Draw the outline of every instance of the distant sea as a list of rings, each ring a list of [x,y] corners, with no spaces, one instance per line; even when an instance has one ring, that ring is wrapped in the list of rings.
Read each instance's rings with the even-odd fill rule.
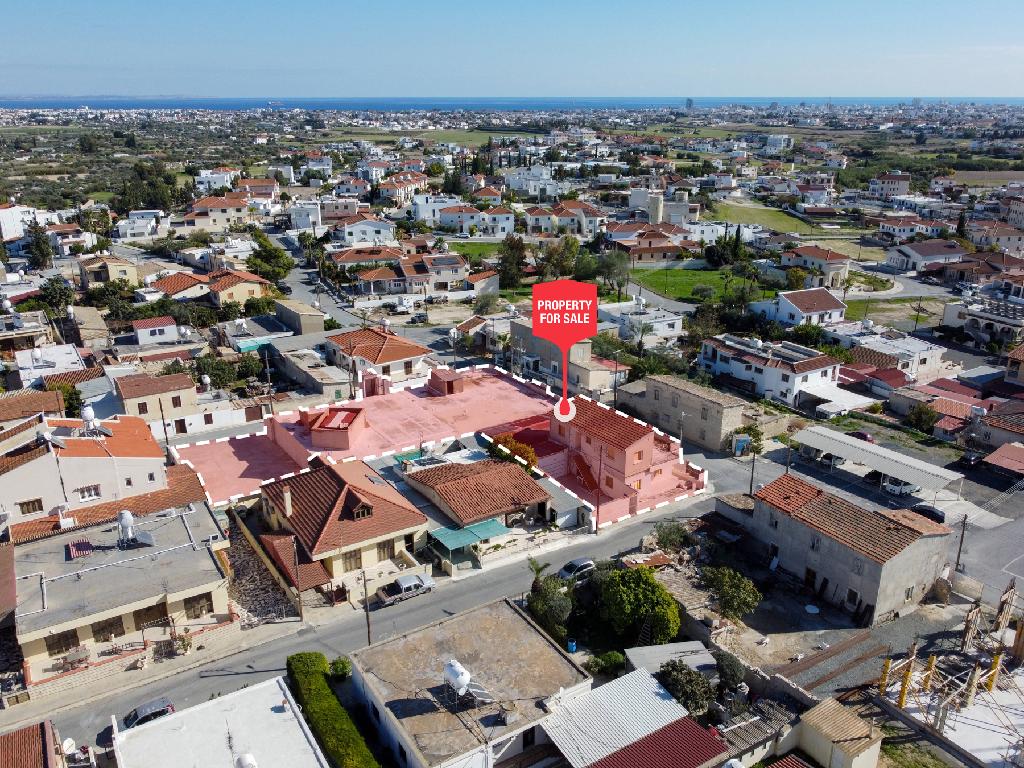
[[[685,107],[687,97],[503,97],[382,97],[338,98],[235,98],[90,96],[20,97],[0,96],[0,108],[31,109],[72,109],[82,107],[97,109],[172,109],[245,110],[269,108],[282,109],[397,112],[422,110],[457,111],[550,111],[608,109],[647,109]],[[776,103],[782,106],[833,104],[839,106],[887,106],[912,103],[913,97],[692,97],[695,107],[710,108],[732,105],[763,107]],[[920,97],[922,103],[958,103],[1024,105],[1023,97]]]

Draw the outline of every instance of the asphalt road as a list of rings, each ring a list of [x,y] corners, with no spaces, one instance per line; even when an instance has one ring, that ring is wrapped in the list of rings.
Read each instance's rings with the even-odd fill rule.
[[[74,738],[78,744],[105,744],[109,737],[110,715],[120,716],[139,704],[160,696],[168,696],[178,709],[196,705],[218,694],[225,694],[284,673],[286,656],[299,651],[321,651],[331,658],[366,646],[365,614],[345,610],[337,621],[320,627],[306,626],[297,633],[168,678],[122,692],[116,692],[100,700],[54,712],[52,716],[62,736]],[[525,563],[519,561],[443,585],[436,591],[389,608],[371,611],[373,639],[378,641],[505,596],[518,596],[528,590],[532,577]],[[581,534],[578,542],[544,558],[554,569],[572,558],[585,556],[604,558],[635,547],[658,520],[703,514],[713,506],[710,499],[702,498],[660,513],[644,516],[605,530],[596,536]]]

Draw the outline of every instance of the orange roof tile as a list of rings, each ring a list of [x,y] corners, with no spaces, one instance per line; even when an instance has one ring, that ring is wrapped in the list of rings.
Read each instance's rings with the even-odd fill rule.
[[[624,450],[628,449],[639,440],[654,432],[650,426],[637,423],[634,419],[620,415],[613,410],[601,406],[589,399],[577,396],[572,399],[576,409],[576,415],[569,423],[602,442]]]
[[[434,490],[449,512],[464,526],[483,520],[513,512],[530,505],[549,499],[550,495],[517,464],[493,460],[485,460],[467,464],[451,463],[425,469],[406,475],[408,481],[421,484]]]
[[[153,436],[148,425],[143,419],[133,416],[119,415],[99,423],[112,432],[112,435],[86,436],[63,436],[64,448],[56,448],[58,456],[63,459],[76,458],[106,458],[110,456],[125,458],[160,458],[164,456],[164,452]],[[47,420],[47,426],[51,428],[67,427],[73,429],[82,429],[85,423],[80,419],[58,419],[52,418]]]
[[[417,343],[397,335],[372,328],[365,328],[347,332],[328,337],[328,341],[332,342],[347,355],[362,358],[373,364],[385,364],[430,354],[431,350]]]

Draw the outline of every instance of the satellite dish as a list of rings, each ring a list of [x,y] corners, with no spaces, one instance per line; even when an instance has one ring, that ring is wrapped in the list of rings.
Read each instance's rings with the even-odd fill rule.
[[[82,408],[81,412],[81,416],[84,421],[91,424],[95,419],[95,411],[92,405],[87,405]]]
[[[3,308],[5,312],[10,312],[13,306],[9,298],[5,298],[2,303]]]
[[[24,279],[25,275],[26,274],[24,269],[19,269],[17,273],[20,279]]]
[[[134,524],[134,518],[132,513],[128,510],[122,510],[118,513],[117,520],[118,526],[124,531],[130,531]]]
[[[256,759],[252,754],[247,753],[237,756],[234,762],[234,768],[258,768]]]
[[[73,320],[75,315],[74,308],[71,304],[66,307],[66,315],[69,320]]]
[[[34,347],[31,354],[33,362],[37,363],[41,361],[43,356],[42,350],[38,347]]]
[[[467,691],[471,678],[470,674],[461,663],[454,659],[451,659],[445,663],[443,671],[445,682],[461,696]]]
[[[201,382],[204,387],[208,387],[210,385],[211,381],[210,377],[205,374],[201,376]]]
[[[61,747],[62,751],[65,756],[70,756],[75,754],[76,750],[76,745],[75,741],[71,738],[67,738],[62,741]]]

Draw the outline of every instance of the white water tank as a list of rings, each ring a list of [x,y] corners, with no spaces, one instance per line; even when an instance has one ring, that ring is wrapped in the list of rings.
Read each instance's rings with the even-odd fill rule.
[[[448,685],[457,691],[461,695],[467,690],[471,677],[469,671],[465,669],[461,663],[454,659],[451,659],[445,663],[443,672],[445,681]]]
[[[94,408],[90,405],[85,405],[81,411],[81,417],[83,421],[87,423],[92,422],[95,418],[95,413]]]
[[[249,753],[244,753],[235,758],[234,763],[234,768],[258,768],[257,762],[254,756]]]

